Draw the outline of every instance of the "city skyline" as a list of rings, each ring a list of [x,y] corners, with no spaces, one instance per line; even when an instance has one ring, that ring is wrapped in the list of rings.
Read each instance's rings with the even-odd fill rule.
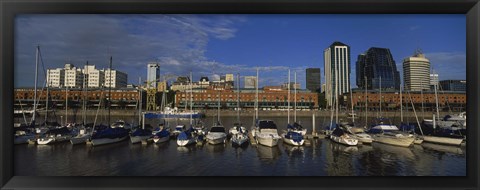
[[[109,56],[113,56],[114,69],[126,71],[129,76],[128,84],[137,84],[139,76],[146,78],[146,66],[149,62],[159,61],[161,69],[161,74],[172,73],[185,76],[192,70],[195,82],[202,76],[208,76],[212,81],[228,73],[239,73],[243,76],[255,76],[255,67],[261,67],[259,86],[279,85],[287,81],[287,68],[297,71],[297,80],[305,88],[305,68],[319,68],[324,71],[323,50],[336,40],[351,46],[351,69],[350,81],[354,89],[356,85],[355,64],[358,55],[371,47],[390,48],[397,67],[402,76],[402,60],[410,56],[417,48],[421,48],[442,80],[466,79],[465,15],[283,15],[61,15],[21,15],[16,19],[15,60],[15,87],[33,86],[35,64],[35,46],[40,44],[46,69],[61,67],[68,60],[80,68],[87,62],[101,67],[107,67]],[[43,80],[41,68],[39,74],[39,85]],[[321,81],[326,81],[322,72]]]

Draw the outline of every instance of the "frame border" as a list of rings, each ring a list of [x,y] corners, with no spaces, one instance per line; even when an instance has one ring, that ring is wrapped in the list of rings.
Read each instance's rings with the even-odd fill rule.
[[[181,189],[191,188],[202,189],[210,189],[215,187],[237,189],[253,187],[268,189],[286,188],[291,189],[305,188],[364,189],[408,189],[412,187],[426,189],[478,189],[479,174],[478,161],[480,150],[478,142],[480,135],[478,128],[479,110],[479,87],[480,19],[480,5],[479,0],[439,0],[432,2],[425,0],[382,0],[323,0],[319,1],[311,0],[269,0],[257,1],[249,0],[245,1],[235,0],[204,0],[200,2],[193,0],[120,0],[115,2],[111,0],[96,1],[92,0],[16,0],[0,0],[0,43],[0,56],[1,60],[0,69],[0,124],[0,165],[0,187],[7,189],[50,189],[54,188],[69,189],[144,189],[148,188]],[[295,177],[296,184],[291,185],[285,177],[242,177],[246,180],[244,184],[232,183],[239,180],[233,177],[221,177],[222,184],[208,183],[213,177],[56,177],[40,177],[14,176],[13,153],[13,129],[7,126],[13,126],[13,113],[14,51],[14,20],[16,14],[123,14],[136,13],[140,14],[165,13],[193,13],[197,14],[206,13],[240,13],[247,14],[260,13],[289,14],[293,13],[306,14],[330,14],[334,13],[341,14],[347,13],[352,14],[398,14],[402,13],[413,14],[466,14],[467,23],[467,97],[471,97],[467,103],[467,112],[471,116],[467,122],[470,127],[467,137],[469,141],[467,145],[467,177],[404,177],[400,179],[392,177]],[[348,180],[349,183],[339,183],[335,180]],[[159,182],[166,185],[158,187]]]

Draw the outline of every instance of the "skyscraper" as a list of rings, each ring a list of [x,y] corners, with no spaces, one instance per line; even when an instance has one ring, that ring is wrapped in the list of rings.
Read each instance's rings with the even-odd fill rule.
[[[356,69],[357,77],[356,79],[358,88],[365,88],[365,86],[369,89],[379,89],[381,85],[382,89],[393,89],[400,90],[400,76],[396,66],[395,62],[391,53],[388,48],[383,48],[373,47],[368,49],[365,53],[359,55],[356,64]],[[365,77],[367,83],[365,84]]]
[[[307,68],[306,71],[306,88],[312,92],[320,92],[321,90],[321,79],[320,68]]]
[[[151,88],[157,88],[157,83],[160,78],[160,66],[156,63],[150,62],[152,63],[148,63],[147,68],[147,79],[148,87]]]
[[[405,90],[414,91],[429,90],[430,77],[429,73],[430,69],[430,62],[420,50],[417,50],[414,55],[403,60],[403,69],[404,73],[403,77]]]
[[[256,76],[245,76],[244,88],[255,88],[255,85],[257,80]]]
[[[337,41],[331,44],[328,48],[324,50],[324,61],[325,67],[324,67],[326,87],[325,91],[325,95],[327,102],[327,106],[332,106],[333,98],[344,93],[348,93],[350,90],[350,47],[347,45]],[[338,89],[336,89],[337,83],[338,85]]]

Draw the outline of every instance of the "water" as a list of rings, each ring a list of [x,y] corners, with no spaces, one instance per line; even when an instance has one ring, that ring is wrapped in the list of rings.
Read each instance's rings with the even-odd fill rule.
[[[295,147],[281,143],[276,147],[271,148],[260,145],[250,145],[245,148],[233,148],[230,142],[224,145],[194,145],[186,147],[178,147],[175,140],[171,140],[163,144],[133,144],[129,141],[97,147],[82,145],[73,146],[69,143],[50,145],[15,145],[14,151],[15,163],[15,175],[26,176],[466,176],[466,151],[464,147],[456,147],[432,144],[417,145],[407,148],[385,145],[376,143],[354,147],[349,147],[334,143],[327,139],[314,139],[309,146]],[[286,118],[275,117],[266,119],[271,119],[276,122],[280,133],[285,129]],[[299,117],[298,120],[311,132],[312,117]],[[222,122],[227,129],[236,121],[236,117],[223,117]],[[321,117],[316,118],[317,130],[329,122],[329,118]],[[252,122],[252,117],[242,117],[241,121],[249,130]],[[189,120],[171,120],[170,124],[188,124]],[[207,116],[204,121],[209,127],[215,119]],[[123,120],[130,122],[135,120],[131,117]],[[148,120],[149,123],[156,124],[158,120]],[[120,117],[112,117],[113,122]]]

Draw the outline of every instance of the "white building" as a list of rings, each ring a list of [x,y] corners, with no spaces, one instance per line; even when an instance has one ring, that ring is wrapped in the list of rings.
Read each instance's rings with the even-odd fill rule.
[[[424,54],[418,50],[414,55],[403,60],[403,68],[404,74],[403,76],[404,80],[405,90],[414,91],[430,90],[430,61],[426,58]],[[437,76],[437,84],[438,82],[438,74]]]
[[[97,69],[89,71],[88,78],[87,86],[90,88],[98,88],[103,86],[104,84],[105,79],[105,75],[104,70],[98,70]]]
[[[82,88],[83,86],[83,80],[84,78],[82,70],[83,69],[77,68],[72,64],[65,64],[64,70],[65,74],[64,82],[64,86],[71,88]]]
[[[60,88],[64,86],[65,74],[64,70],[61,68],[58,68],[54,69],[47,69],[47,86],[51,87],[55,87]]]
[[[439,79],[438,74],[430,74],[430,80],[429,84],[433,86],[434,85],[438,85],[439,81]]]
[[[234,81],[234,75],[232,74],[226,74],[225,79],[226,82],[229,82]]]
[[[118,88],[123,88],[127,86],[127,74],[120,71],[107,69],[104,72],[104,83],[105,87]]]
[[[325,81],[326,85],[324,89],[325,89],[325,95],[327,102],[327,106],[332,106],[334,98],[339,96],[350,91],[350,50],[349,46],[340,42],[335,42],[328,47],[328,48],[324,50],[324,63]],[[336,87],[338,83],[338,89]]]
[[[148,63],[147,68],[147,83],[148,83],[150,88],[157,88],[157,82],[159,82],[160,76],[160,66],[156,63]]]
[[[257,81],[257,80],[256,76],[245,76],[244,88],[253,88],[257,87],[255,85]]]

